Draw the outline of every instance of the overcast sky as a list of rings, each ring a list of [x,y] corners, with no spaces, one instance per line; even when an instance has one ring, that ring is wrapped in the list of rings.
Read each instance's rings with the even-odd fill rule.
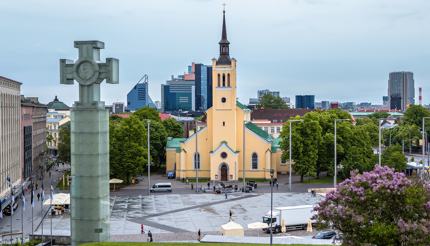
[[[73,40],[100,40],[106,43],[101,57],[114,57],[120,60],[120,85],[102,84],[102,98],[108,103],[115,101],[126,101],[126,94],[143,74],[148,74],[150,79],[150,95],[155,100],[160,100],[160,85],[173,75],[182,74],[191,62],[210,64],[212,58],[218,56],[218,43],[221,34],[222,2],[226,2],[228,38],[231,44],[230,52],[238,61],[238,98],[247,103],[249,97],[256,97],[257,89],[281,90],[281,95],[293,97],[297,94],[316,94],[316,100],[331,100],[380,103],[387,92],[388,73],[392,71],[410,71],[414,73],[417,101],[419,85],[423,87],[425,104],[430,103],[430,0],[217,0],[76,0],[72,1],[54,0],[0,0],[0,75],[23,82],[22,93],[28,96],[38,96],[45,104],[57,95],[65,102],[70,104],[77,99],[77,85],[59,85],[59,58],[77,59],[77,51],[73,46]]]

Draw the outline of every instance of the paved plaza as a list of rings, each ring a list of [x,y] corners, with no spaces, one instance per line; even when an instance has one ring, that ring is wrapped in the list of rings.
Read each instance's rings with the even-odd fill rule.
[[[146,233],[150,230],[159,240],[187,240],[194,239],[199,228],[205,234],[219,234],[220,226],[229,221],[229,210],[233,213],[233,220],[246,228],[247,224],[255,222],[262,221],[262,216],[270,210],[270,194],[238,193],[229,194],[226,200],[224,195],[208,194],[174,194],[133,197],[119,196],[111,197],[111,233],[113,241],[143,241],[147,239],[141,235],[141,224],[143,224]],[[308,204],[316,204],[322,197],[313,197],[308,193],[274,193],[274,206],[290,206]],[[70,215],[52,217],[53,235],[70,235]],[[45,221],[44,234],[50,234],[50,216]],[[251,235],[263,234],[263,232],[246,232]],[[41,234],[41,228],[38,228],[37,234]]]

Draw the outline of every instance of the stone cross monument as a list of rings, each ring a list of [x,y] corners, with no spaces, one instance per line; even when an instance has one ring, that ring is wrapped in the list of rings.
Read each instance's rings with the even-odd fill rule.
[[[119,60],[114,58],[107,58],[105,63],[100,62],[100,49],[104,49],[104,43],[100,41],[74,41],[74,47],[79,49],[79,57],[77,61],[60,59],[60,84],[73,84],[75,80],[79,83],[79,101],[74,103],[71,113],[71,173],[72,177],[71,194],[71,229],[72,245],[89,242],[105,241],[109,239],[110,228],[109,223],[110,212],[109,195],[109,115],[105,107],[104,102],[100,101],[100,84],[104,79],[108,83],[117,84],[119,79]]]

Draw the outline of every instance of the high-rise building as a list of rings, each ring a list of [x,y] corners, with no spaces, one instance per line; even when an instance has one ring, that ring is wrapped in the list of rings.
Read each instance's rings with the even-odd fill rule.
[[[119,114],[124,112],[124,103],[122,102],[114,102],[112,105],[112,110],[114,114]]]
[[[21,83],[4,77],[0,77],[0,194],[2,194],[1,200],[3,200],[3,206],[6,206],[11,201],[11,197],[5,197],[3,195],[7,194],[7,190],[9,189],[9,185],[15,187],[20,185],[22,181],[22,176],[21,161],[22,157],[21,152],[21,102],[20,91]]]
[[[330,102],[328,101],[321,101],[321,108],[326,110],[329,109],[330,109]]]
[[[127,111],[135,111],[141,108],[146,107],[151,107],[155,108],[155,106],[148,92],[149,88],[149,80],[147,75],[145,74],[134,86],[129,92],[127,95]]]
[[[24,179],[29,178],[34,170],[38,168],[42,162],[42,156],[45,151],[47,134],[46,127],[46,121],[48,109],[46,105],[39,103],[38,98],[36,97],[27,97],[21,96],[21,158],[22,174]]]
[[[166,84],[162,84],[161,86],[162,112],[188,111],[195,111],[195,80],[186,80],[184,75],[181,75],[176,78],[172,76],[171,80],[166,81]]]
[[[315,107],[315,96],[313,95],[296,95],[295,102],[295,107],[297,108],[310,109],[314,109]]]
[[[195,109],[198,111],[204,111],[211,107],[212,107],[212,66],[208,66],[203,64],[193,64],[194,68],[195,80]]]
[[[413,105],[415,102],[415,92],[414,81],[412,72],[393,72],[389,74],[388,87],[388,92],[390,109],[399,109],[403,111],[406,110],[409,105]]]
[[[382,100],[383,102],[383,106],[384,106],[388,107],[389,105],[389,97],[387,96],[383,96]]]

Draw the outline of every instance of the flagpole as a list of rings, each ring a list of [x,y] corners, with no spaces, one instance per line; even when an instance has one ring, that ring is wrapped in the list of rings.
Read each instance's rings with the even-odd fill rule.
[[[49,210],[51,214],[50,219],[50,245],[54,245],[51,243],[53,243],[52,226],[52,211],[53,213],[52,207],[53,193],[52,180],[51,175],[51,171],[49,171],[49,175],[50,189],[50,210]]]
[[[23,245],[24,243],[24,223],[23,223],[25,207],[25,199],[24,188],[22,185],[22,206],[21,221],[22,239],[21,237],[22,243]]]
[[[11,198],[10,209],[11,215],[10,220],[11,224],[10,229],[10,239],[12,245],[13,240],[12,236],[13,220],[13,205],[14,201],[12,185],[9,175],[7,178],[8,186],[10,187],[11,193]]]
[[[33,198],[34,200],[34,191],[33,184],[34,184],[32,181],[31,188],[31,214],[32,230],[32,236],[34,233],[34,227],[33,214],[34,202]]]

